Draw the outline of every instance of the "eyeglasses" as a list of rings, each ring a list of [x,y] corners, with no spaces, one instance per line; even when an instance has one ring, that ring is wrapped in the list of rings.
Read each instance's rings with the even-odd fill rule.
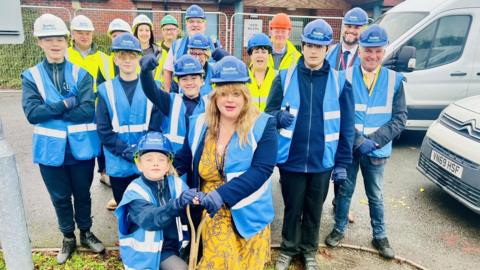
[[[173,32],[179,29],[175,28],[171,27],[173,28],[162,28],[163,31],[169,32]]]

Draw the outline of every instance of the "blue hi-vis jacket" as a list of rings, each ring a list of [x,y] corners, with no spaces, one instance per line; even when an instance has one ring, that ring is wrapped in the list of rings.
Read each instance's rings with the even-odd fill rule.
[[[184,55],[187,54],[188,47],[187,47],[189,39],[188,36],[178,39],[172,44],[171,49],[172,51],[173,49],[174,63],[179,58]],[[216,47],[212,39],[209,36],[207,37],[210,42],[210,51],[213,52],[216,48]],[[216,41],[217,47],[221,47],[219,40]],[[210,56],[209,62],[214,62],[214,61]]]
[[[269,178],[254,192],[231,207],[231,211],[235,227],[239,233],[243,238],[248,239],[255,235],[262,230],[273,221],[274,215],[274,211],[272,199],[272,184]],[[225,159],[224,170],[226,178],[226,182],[233,181],[251,167],[252,163],[252,159],[258,143],[262,136],[268,120],[271,116],[261,113],[249,134],[249,140],[248,144],[240,146],[238,135],[234,132],[228,147]],[[188,134],[188,139],[192,157],[196,156],[196,152],[198,148],[200,141],[205,135],[207,126],[205,122],[206,118],[206,114],[200,114],[190,119],[190,126]]]
[[[142,89],[140,79],[138,82],[132,101],[130,105],[117,75],[112,81],[107,81],[99,86],[98,91],[100,97],[104,100],[107,105],[111,121],[113,131],[118,134],[119,138],[129,146],[137,144],[140,137],[144,135],[148,130],[150,121],[153,104],[147,99]],[[126,177],[139,173],[134,163],[130,162],[123,158],[112,153],[104,146],[104,150],[106,165],[106,172],[109,176],[120,177]]]
[[[367,136],[375,132],[381,127],[392,119],[392,113],[394,97],[400,89],[403,79],[403,75],[387,68],[381,67],[379,73],[377,80],[370,95],[363,79],[363,76],[360,65],[346,71],[347,80],[351,81],[354,94],[355,104],[355,127],[356,131],[363,135]],[[380,148],[367,155],[380,158],[390,157],[392,150],[392,142],[390,141]]]
[[[338,72],[331,68],[328,74],[328,80],[326,86],[325,95],[323,99],[324,141],[325,142],[322,161],[323,168],[332,168],[335,164],[335,157],[338,145],[340,133],[340,109],[339,98],[343,90],[345,82],[345,74],[342,72]],[[284,96],[280,109],[285,110],[288,103],[290,108],[289,112],[295,116],[293,122],[289,127],[280,129],[278,138],[279,148],[278,146],[277,164],[284,164],[288,159],[292,139],[296,124],[298,112],[300,107],[300,100],[299,85],[297,73],[298,64],[286,70],[281,70],[279,75],[282,83]]]
[[[51,120],[36,124],[33,133],[33,162],[49,166],[61,166],[64,162],[66,145],[68,141],[73,157],[78,160],[88,160],[100,155],[100,141],[96,130],[96,126],[93,117],[90,122],[82,123],[74,123],[58,119]],[[42,98],[46,104],[51,104],[61,102],[64,98],[57,90],[54,84],[49,77],[42,62],[22,73],[24,79],[34,82]],[[76,96],[78,84],[88,72],[66,60],[64,74],[65,83],[69,85],[71,92]]]
[[[130,231],[131,224],[128,218],[128,204],[135,200],[144,200],[158,207],[160,205],[154,193],[153,195],[150,188],[142,181],[140,176],[128,186],[124,194],[120,203],[115,211],[118,220],[120,252],[125,269],[130,269],[134,270],[143,269],[150,269],[155,270],[160,269],[160,263],[163,240],[163,231],[148,231],[139,227],[133,232]],[[178,198],[183,191],[188,188],[185,184],[179,177],[168,176],[167,178],[169,189],[171,193],[171,198]],[[175,222],[178,233],[178,238],[181,243],[180,247],[185,247],[188,243],[188,231],[187,226],[182,224],[180,217],[176,217]]]
[[[171,141],[174,152],[176,152],[182,147],[187,130],[186,117],[185,119],[186,110],[186,106],[183,100],[183,94],[170,93],[170,111],[167,117],[164,117],[162,123],[162,128],[164,135]],[[205,96],[201,96],[198,104],[193,111],[191,116],[195,116],[205,112],[205,109],[209,101],[209,95]]]
[[[337,43],[330,47],[328,52],[326,56],[326,60],[329,62],[330,66],[336,70],[340,70],[341,64],[341,58],[340,60],[342,47],[341,43]],[[344,69],[349,69],[350,67],[359,66],[360,64],[360,59],[358,56],[358,47],[355,53],[352,57],[353,57],[353,60],[351,60],[349,65]]]
[[[210,83],[210,82],[212,75],[213,66],[211,63],[207,63],[206,76],[205,74],[204,80],[204,84],[200,89],[200,94],[202,97],[205,96],[209,95],[212,91],[212,86]]]

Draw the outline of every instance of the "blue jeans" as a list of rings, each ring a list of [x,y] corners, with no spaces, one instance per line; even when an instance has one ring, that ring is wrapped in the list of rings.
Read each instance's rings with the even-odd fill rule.
[[[344,234],[348,223],[348,214],[352,196],[355,190],[356,180],[359,169],[361,170],[364,181],[364,185],[368,201],[371,223],[373,231],[373,238],[378,239],[386,237],[386,232],[384,218],[383,187],[383,177],[384,167],[387,160],[386,158],[376,158],[362,155],[359,157],[355,155],[352,164],[347,170],[348,179],[340,186],[339,192],[335,199],[336,205],[335,220],[335,224],[334,228],[341,233]]]

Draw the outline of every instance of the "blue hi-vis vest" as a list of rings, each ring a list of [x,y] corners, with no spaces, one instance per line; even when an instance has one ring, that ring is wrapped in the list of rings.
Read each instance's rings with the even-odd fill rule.
[[[381,67],[379,75],[370,96],[369,91],[364,82],[360,65],[346,71],[347,80],[351,81],[354,95],[355,105],[355,129],[366,135],[373,133],[379,128],[392,119],[392,107],[394,96],[402,82],[403,78],[401,74],[386,68]],[[369,156],[382,158],[391,156],[392,146],[392,141],[384,146],[370,153]]]
[[[324,136],[325,143],[322,164],[323,168],[330,168],[334,166],[336,152],[338,145],[340,126],[340,119],[341,115],[340,111],[339,98],[342,92],[345,81],[345,73],[337,71],[332,68],[330,68],[323,101],[323,107],[324,129],[324,133],[318,136]],[[289,127],[280,129],[278,136],[278,147],[277,164],[285,163],[288,159],[292,137],[296,126],[298,111],[300,107],[300,98],[297,72],[297,65],[287,70],[281,70],[280,73],[284,96],[281,107],[283,111],[288,103],[290,107],[290,113],[295,116],[293,123]]]
[[[140,80],[138,82],[132,101],[131,106],[117,75],[113,80],[107,81],[99,86],[98,93],[103,98],[107,105],[111,122],[113,132],[117,133],[120,140],[131,146],[137,144],[140,137],[144,135],[148,130],[150,121],[153,104],[147,99],[143,92]],[[106,172],[109,176],[120,177],[126,177],[136,174],[140,174],[134,163],[130,162],[123,158],[112,153],[104,146],[104,150],[106,165]]]
[[[184,37],[180,39],[177,39],[172,45],[171,50],[173,50],[174,62],[179,58],[187,53],[188,37]],[[207,38],[210,42],[210,50],[212,53],[215,49],[214,43],[212,39],[208,36]],[[214,64],[214,60],[210,57],[209,62]],[[218,44],[220,44],[218,40],[217,39]]]
[[[212,91],[212,87],[210,83],[210,82],[212,75],[213,65],[210,63],[208,63],[207,73],[206,74],[204,78],[204,84],[200,89],[200,94],[202,97],[205,96],[209,95]]]
[[[342,47],[341,43],[337,43],[332,46],[329,50],[326,56],[326,60],[329,62],[330,66],[336,70],[339,70],[341,65],[341,59],[340,61]],[[360,64],[360,59],[358,56],[358,49],[357,47],[356,53],[352,56],[354,60],[351,60],[349,65],[344,69],[346,70],[352,68],[350,67],[359,66]]]
[[[100,142],[94,120],[86,123],[74,123],[58,119],[43,122],[35,125],[33,133],[33,162],[49,166],[61,166],[64,162],[66,145],[68,141],[73,157],[78,160],[88,160],[100,155]],[[40,94],[46,104],[61,102],[64,98],[57,90],[54,84],[49,77],[42,63],[40,63],[24,72],[23,76],[29,80],[35,83]],[[72,63],[66,60],[64,72],[64,77],[65,81],[70,87],[72,93],[77,94],[77,84],[82,81],[87,71]]]
[[[129,229],[132,225],[128,217],[128,204],[135,200],[143,200],[153,204],[158,208],[160,205],[156,197],[152,193],[150,188],[145,184],[141,178],[136,178],[127,188],[120,203],[116,209],[115,214],[118,220],[120,252],[125,269],[139,270],[140,269],[150,269],[155,270],[160,269],[160,263],[163,240],[163,231],[148,231],[140,227],[131,233]],[[171,194],[171,198],[178,198],[182,192],[188,188],[184,182],[179,177],[167,176],[169,190]],[[175,222],[181,247],[184,248],[189,243],[188,229],[187,225],[182,225],[180,217],[176,217]]]
[[[268,178],[260,188],[250,195],[231,207],[231,212],[236,229],[243,238],[248,239],[255,235],[262,230],[273,221],[274,215],[274,210],[272,200],[272,182]],[[224,170],[226,177],[225,182],[233,181],[251,167],[251,163],[259,140],[260,140],[268,120],[270,116],[261,112],[249,134],[249,143],[243,146],[240,146],[238,135],[234,133],[228,146],[225,161]],[[200,140],[204,138],[207,126],[205,114],[201,114],[190,119],[189,137],[190,148],[194,158],[199,145]]]
[[[164,135],[169,139],[172,144],[173,150],[176,153],[183,145],[187,127],[185,119],[186,107],[183,101],[183,94],[170,93],[170,109],[169,116],[163,118],[162,123],[162,130],[164,131]],[[205,109],[209,101],[209,96],[201,96],[198,104],[195,108],[191,116],[194,116],[205,112]]]

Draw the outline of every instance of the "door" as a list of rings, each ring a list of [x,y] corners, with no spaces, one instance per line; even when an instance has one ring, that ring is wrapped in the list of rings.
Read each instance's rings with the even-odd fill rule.
[[[480,50],[478,49],[476,50],[475,51],[475,59],[472,66],[470,83],[469,83],[467,96],[471,96],[476,95],[480,95]],[[476,10],[476,15],[472,24],[472,29],[480,29],[480,8]],[[476,33],[475,41],[473,43],[480,47],[480,31],[477,30]]]

